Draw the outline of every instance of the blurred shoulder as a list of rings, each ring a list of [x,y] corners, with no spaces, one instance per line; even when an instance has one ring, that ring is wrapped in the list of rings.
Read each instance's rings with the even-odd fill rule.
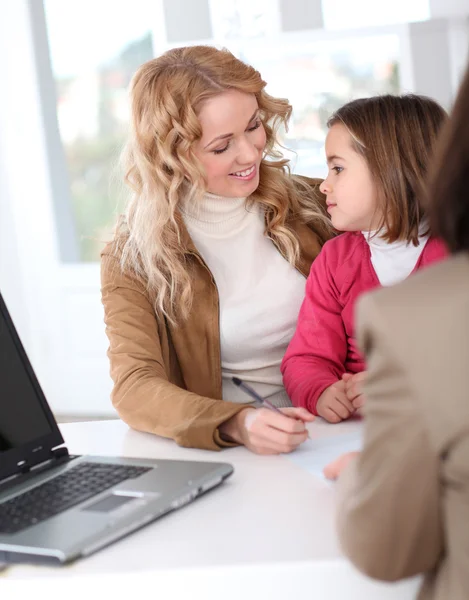
[[[427,306],[442,306],[450,304],[460,297],[469,297],[469,254],[462,253],[447,258],[442,261],[427,267],[414,274],[401,283],[374,291],[363,298],[365,303],[372,303],[381,308],[390,311],[398,311],[404,308],[408,310],[414,307],[419,308],[423,303]]]
[[[357,328],[364,331],[371,329],[377,334],[381,331],[387,340],[394,340],[393,344],[402,349],[418,345],[420,339],[426,339],[428,344],[432,347],[431,339],[438,346],[443,339],[459,336],[458,332],[469,330],[469,313],[467,309],[469,301],[469,254],[459,254],[427,267],[413,275],[400,284],[380,289],[364,295],[359,299],[357,307]]]

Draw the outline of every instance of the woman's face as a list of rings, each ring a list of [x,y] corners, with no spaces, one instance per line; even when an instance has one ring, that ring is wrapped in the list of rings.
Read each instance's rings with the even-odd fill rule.
[[[233,90],[229,90],[207,100],[202,106],[198,114],[202,129],[202,137],[195,145],[195,153],[205,170],[208,192],[225,197],[247,197],[255,191],[259,184],[259,168],[263,156],[266,140],[265,130],[259,116],[259,108],[255,95]]]

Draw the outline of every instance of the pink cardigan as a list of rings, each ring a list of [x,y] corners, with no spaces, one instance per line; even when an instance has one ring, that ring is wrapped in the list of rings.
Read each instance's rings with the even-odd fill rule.
[[[313,263],[306,285],[306,294],[299,315],[296,331],[284,357],[281,368],[285,388],[294,406],[305,407],[315,415],[317,400],[323,391],[341,378],[344,372],[355,373],[365,370],[364,360],[355,343],[354,318],[354,306],[360,294],[381,286],[372,265],[370,248],[361,232],[347,232],[327,242]],[[447,251],[443,243],[435,238],[429,238],[412,272],[447,257]]]

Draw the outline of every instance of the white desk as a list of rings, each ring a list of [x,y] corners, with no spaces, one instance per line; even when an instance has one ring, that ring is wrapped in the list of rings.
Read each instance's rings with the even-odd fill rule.
[[[103,455],[114,455],[231,462],[236,471],[223,485],[191,504],[155,522],[95,555],[66,567],[52,568],[17,565],[0,572],[0,597],[10,600],[29,598],[37,600],[110,598],[143,598],[203,600],[288,600],[298,598],[312,598],[322,600],[409,600],[414,597],[419,582],[415,579],[396,584],[383,584],[372,581],[359,574],[341,555],[334,528],[334,486],[318,479],[284,457],[257,456],[240,447],[219,453],[179,448],[174,442],[131,430],[120,421],[65,424],[60,428],[71,453]],[[312,436],[326,436],[360,427],[356,421],[332,426],[319,421],[309,426]]]

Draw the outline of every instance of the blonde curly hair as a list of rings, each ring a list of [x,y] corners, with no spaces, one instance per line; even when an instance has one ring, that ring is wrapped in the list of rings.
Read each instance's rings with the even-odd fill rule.
[[[155,310],[174,324],[180,319],[184,320],[190,312],[193,292],[191,275],[181,234],[180,202],[182,197],[195,201],[207,190],[204,171],[193,151],[194,143],[201,138],[202,132],[197,113],[204,101],[231,88],[255,95],[266,134],[266,146],[260,168],[260,184],[248,203],[260,203],[265,211],[266,233],[290,263],[295,265],[299,257],[299,245],[295,233],[288,225],[288,219],[294,216],[309,224],[315,223],[320,232],[328,232],[330,224],[312,194],[312,189],[300,179],[289,174],[288,162],[277,149],[277,133],[282,124],[286,129],[292,110],[287,100],[274,98],[263,91],[266,85],[258,71],[238,59],[226,49],[221,50],[207,46],[192,46],[172,49],[141,66],[133,78],[131,85],[131,102],[132,108],[130,134],[123,156],[125,181],[133,192],[125,214],[118,224],[115,241],[122,269],[131,271],[142,279],[155,300]]]

